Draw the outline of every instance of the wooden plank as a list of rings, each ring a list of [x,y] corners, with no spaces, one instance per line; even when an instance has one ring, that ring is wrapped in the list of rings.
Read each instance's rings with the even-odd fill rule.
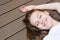
[[[6,40],[27,40],[26,35],[26,29],[17,34]]]
[[[6,24],[19,17],[25,14],[26,13],[21,13],[19,9],[15,9],[17,10],[14,10],[0,17],[0,27]]]
[[[0,6],[1,6],[6,3],[12,1],[10,0],[0,0]]]
[[[0,15],[16,7],[25,3],[29,1],[30,0],[12,0],[12,1],[4,5],[0,6]]]
[[[45,0],[47,1],[43,0],[32,0],[34,1],[30,2],[27,4],[25,5],[38,5],[46,3],[52,1],[50,0]]]
[[[21,21],[25,18],[23,17],[15,21],[4,27],[0,29],[0,40],[2,40],[15,33],[25,27],[24,23]]]

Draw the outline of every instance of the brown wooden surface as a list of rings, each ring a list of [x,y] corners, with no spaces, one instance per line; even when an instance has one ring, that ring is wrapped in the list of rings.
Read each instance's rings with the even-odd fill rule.
[[[31,5],[31,4],[43,4],[49,2],[50,0],[33,0],[31,2],[28,2],[28,1],[30,1],[30,0],[0,0],[0,40],[27,40],[27,38],[26,38],[26,28],[25,29],[23,29],[25,27],[24,23],[22,21],[23,20],[24,16],[23,17],[21,17],[23,15],[27,13],[23,13],[19,11],[19,7],[17,7],[22,5]],[[59,2],[60,0],[54,0],[52,2]],[[24,4],[24,3],[28,2],[27,4]],[[38,40],[38,38],[36,40]],[[23,29],[23,30],[22,29]],[[21,30],[22,30],[22,31]]]

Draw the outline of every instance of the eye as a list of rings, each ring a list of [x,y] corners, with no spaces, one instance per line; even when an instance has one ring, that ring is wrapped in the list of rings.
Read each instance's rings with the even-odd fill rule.
[[[37,20],[36,26],[40,25],[39,24],[39,22]]]
[[[39,20],[42,16],[43,15],[39,15]]]

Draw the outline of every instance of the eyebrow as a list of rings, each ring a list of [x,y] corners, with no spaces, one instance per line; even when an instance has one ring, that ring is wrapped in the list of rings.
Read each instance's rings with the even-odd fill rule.
[[[39,23],[38,21],[35,21],[35,22],[36,27]],[[36,17],[38,18],[38,13]]]

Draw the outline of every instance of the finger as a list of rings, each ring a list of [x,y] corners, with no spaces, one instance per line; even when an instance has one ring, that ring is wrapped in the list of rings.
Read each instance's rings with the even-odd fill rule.
[[[25,12],[26,12],[26,8],[25,7],[27,6],[23,6],[19,7],[20,11]]]
[[[26,12],[34,9],[34,5],[29,5],[31,6],[21,6],[20,9],[22,12]]]

